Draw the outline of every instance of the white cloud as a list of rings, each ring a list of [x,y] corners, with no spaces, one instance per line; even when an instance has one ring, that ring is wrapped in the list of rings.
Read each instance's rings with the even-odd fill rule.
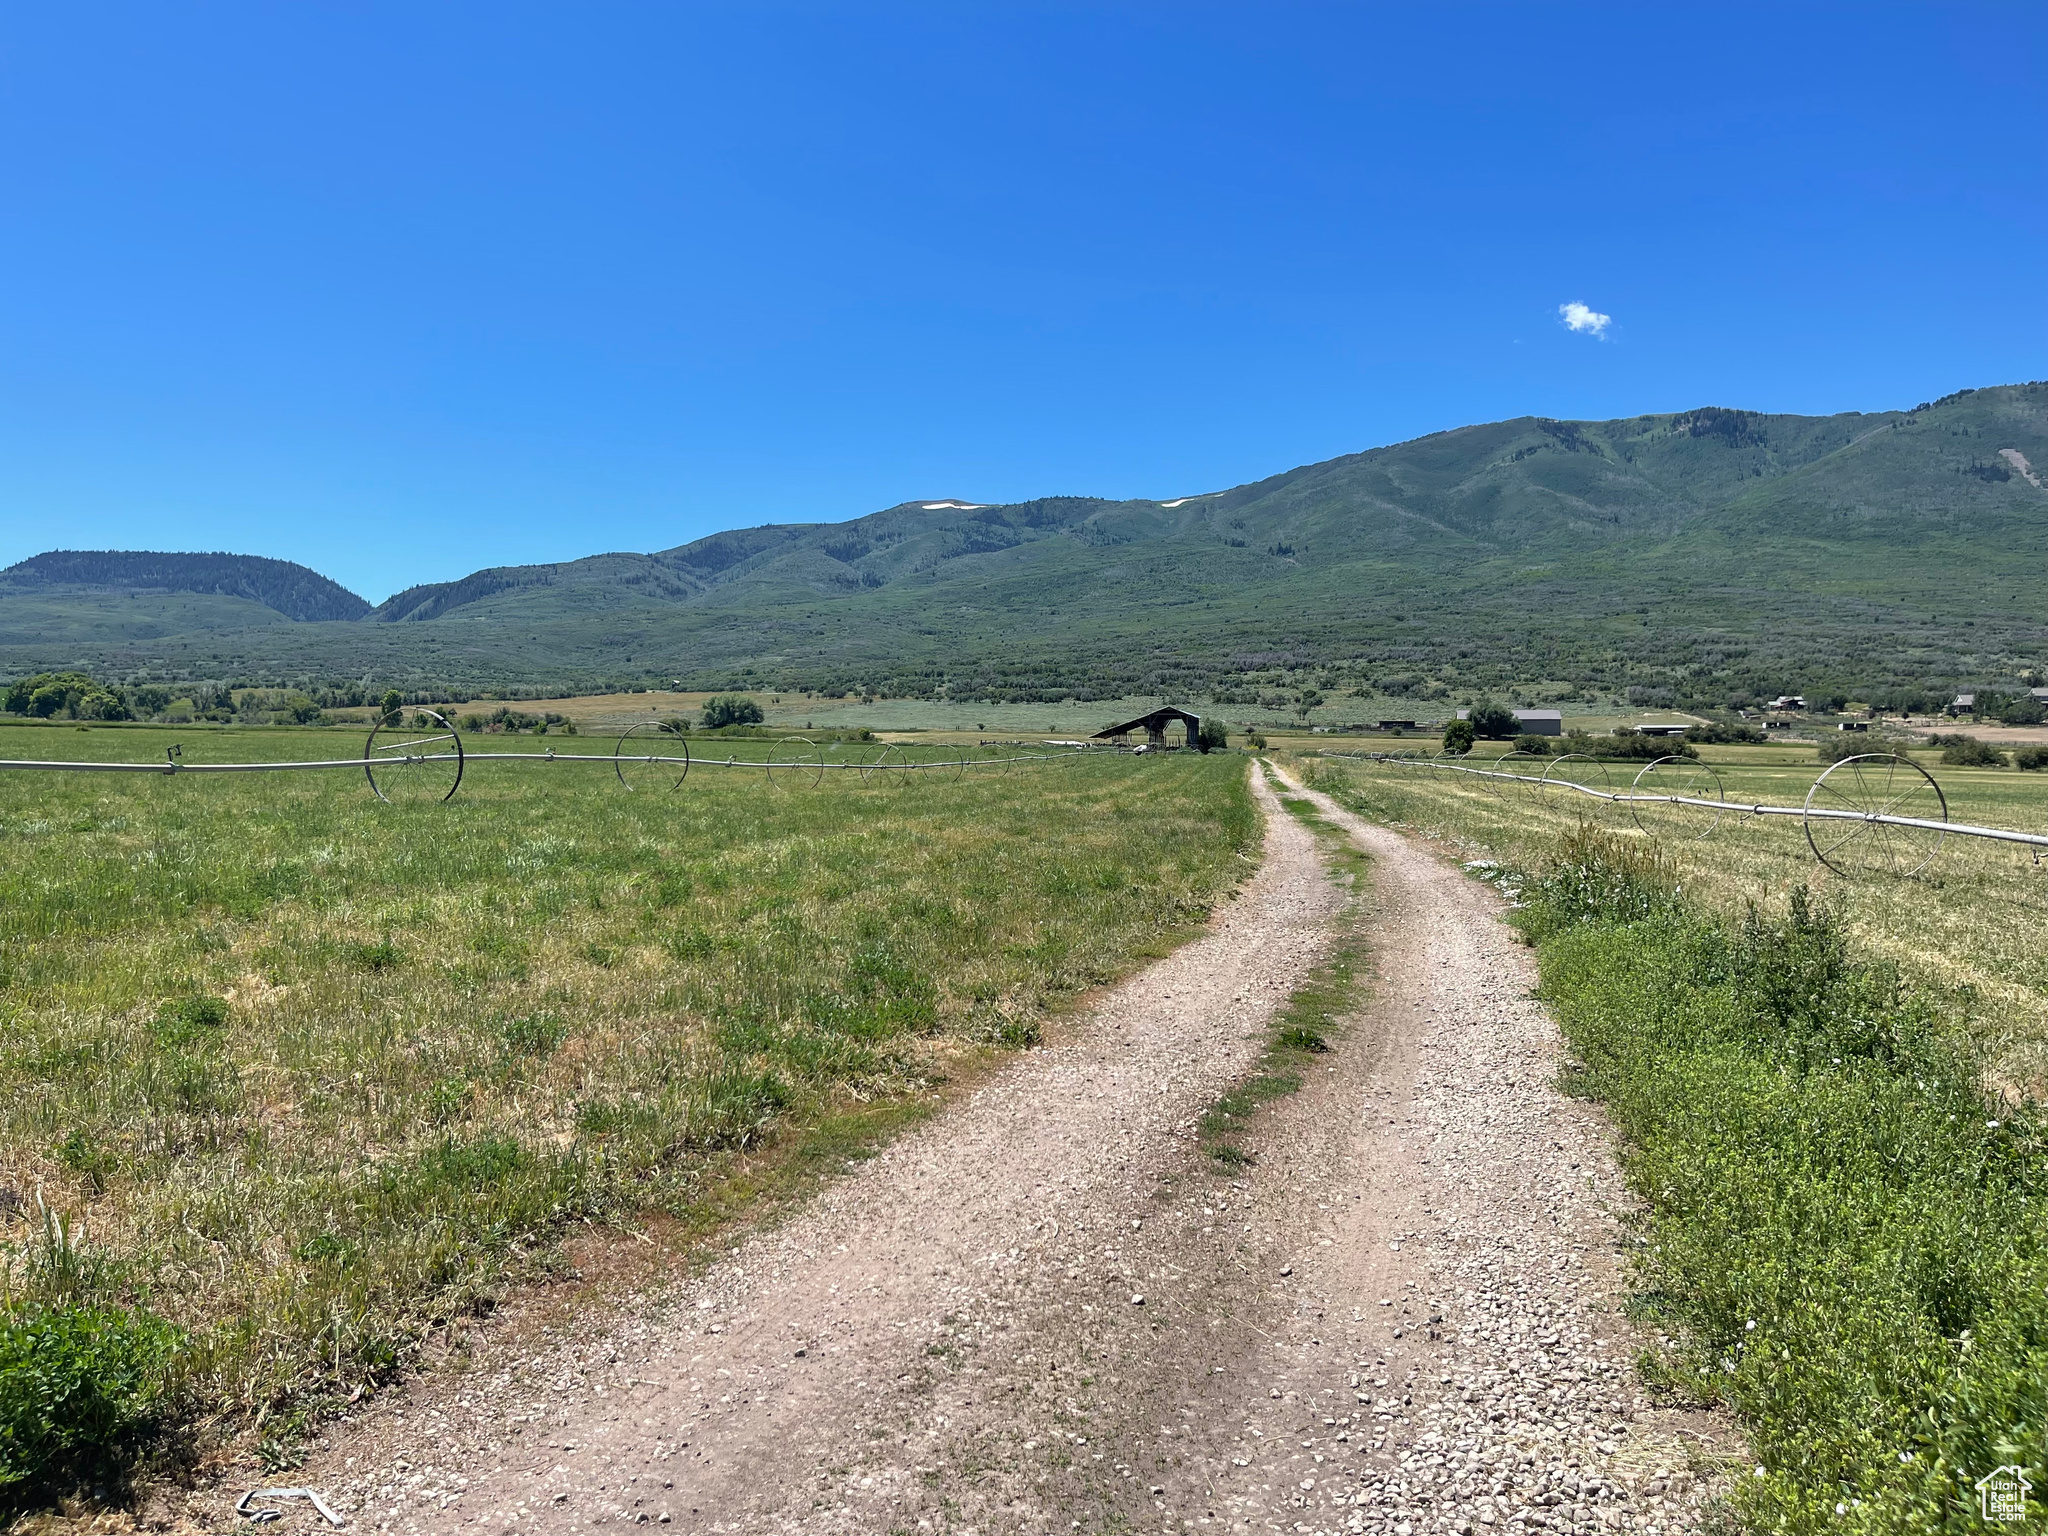
[[[1588,333],[1603,340],[1612,317],[1594,310],[1583,302],[1573,301],[1559,305],[1558,309],[1562,322],[1566,328],[1576,333]]]

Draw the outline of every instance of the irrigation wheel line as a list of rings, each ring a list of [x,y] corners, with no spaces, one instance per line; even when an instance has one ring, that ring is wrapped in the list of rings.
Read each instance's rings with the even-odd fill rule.
[[[1628,807],[1638,827],[1649,836],[1676,836],[1691,840],[1707,839],[1717,828],[1723,815],[1726,798],[1721,778],[1712,767],[1696,759],[1677,754],[1660,757],[1646,764],[1636,775],[1629,792]],[[1691,813],[1699,811],[1703,802],[1711,802],[1715,808],[1705,811],[1703,827],[1693,832],[1675,832],[1668,829],[1698,825],[1703,817]],[[1646,790],[1645,783],[1662,770],[1663,780]]]
[[[363,752],[363,770],[375,798],[387,804],[395,803],[376,777],[382,769],[388,786],[397,791],[401,783],[426,793],[399,792],[404,800],[444,803],[453,797],[462,780],[466,760],[460,734],[441,713],[430,709],[416,708],[414,714],[426,716],[441,727],[442,734],[401,740],[386,739],[380,746],[379,737],[389,730],[398,733],[397,720],[380,720],[366,740]],[[435,795],[431,790],[440,783],[440,770],[452,762],[453,770],[445,791]],[[428,754],[414,749],[452,742],[453,756],[444,750]]]
[[[679,764],[681,772],[667,785],[670,792],[680,787],[688,776],[691,760],[687,738],[677,738],[683,754],[679,760],[666,754],[626,754],[626,743],[642,731],[666,733],[666,728],[654,722],[641,722],[631,727],[619,737],[613,756],[615,773],[620,783],[630,792],[636,788],[634,780],[657,782],[668,778],[668,769]],[[629,765],[633,767],[632,777],[627,774]]]
[[[1948,815],[1945,797],[1936,779],[1917,763],[1898,754],[1874,753],[1847,757],[1825,770],[1809,791],[1804,806],[1803,825],[1809,845],[1819,861],[1838,874],[1850,877],[1873,872],[1912,877],[1927,868],[1946,840]]]

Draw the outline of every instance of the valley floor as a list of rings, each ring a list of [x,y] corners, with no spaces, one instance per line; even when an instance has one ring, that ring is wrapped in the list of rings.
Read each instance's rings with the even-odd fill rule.
[[[1650,1405],[1637,1384],[1618,1262],[1622,1186],[1597,1110],[1558,1093],[1559,1033],[1529,994],[1534,962],[1499,920],[1496,896],[1423,847],[1311,797],[1372,862],[1355,901],[1329,875],[1314,835],[1258,784],[1267,817],[1264,864],[1205,935],[1108,993],[1060,1042],[1032,1051],[777,1228],[744,1241],[698,1277],[543,1334],[487,1328],[468,1355],[326,1434],[304,1469],[269,1480],[321,1489],[354,1531],[548,1533],[641,1523],[697,1532],[1270,1532],[1685,1531],[1698,1527],[1726,1425]],[[1202,1112],[1255,1067],[1279,1010],[1349,922],[1366,924],[1366,993],[1297,1093],[1259,1111],[1249,1167],[1220,1166],[1197,1143]],[[247,1479],[203,1497],[190,1516],[223,1530]],[[284,1503],[286,1526],[316,1528],[303,1503]]]

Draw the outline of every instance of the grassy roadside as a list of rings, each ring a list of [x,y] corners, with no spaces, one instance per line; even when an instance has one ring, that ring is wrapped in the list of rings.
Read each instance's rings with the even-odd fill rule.
[[[10,778],[0,784],[0,1221],[7,1289],[0,1301],[0,1490],[88,1475],[164,1418],[221,1434],[256,1428],[284,1454],[304,1419],[388,1379],[433,1331],[519,1276],[548,1272],[564,1227],[662,1213],[687,1232],[758,1204],[813,1164],[840,1162],[914,1115],[948,1073],[1034,1039],[1044,1017],[1186,937],[1255,857],[1257,821],[1240,758],[1176,755],[864,791],[852,774],[800,793],[713,775],[671,795],[628,794],[601,769],[475,771],[446,807],[380,806],[361,786],[306,778]],[[133,744],[94,732],[96,755]],[[276,756],[307,752],[277,731]]]
[[[1637,1313],[1660,1337],[1642,1363],[1651,1385],[1691,1401],[1726,1404],[1738,1416],[1758,1463],[1730,1492],[1747,1529],[1793,1533],[1981,1530],[1975,1481],[2010,1463],[2047,1487],[2048,1334],[2048,1139],[2038,1112],[1988,1097],[1971,993],[1918,983],[1858,942],[1837,896],[1793,892],[1733,917],[1684,890],[1681,868],[1655,844],[1586,826],[1489,873],[1520,905],[1516,922],[1537,949],[1544,996],[1578,1059],[1564,1086],[1603,1103],[1618,1125],[1622,1163],[1642,1208],[1633,1256]],[[2043,1528],[2038,1502],[2023,1529]]]
[[[1367,857],[1308,800],[1261,768],[1284,808],[1318,837],[1330,875],[1350,893],[1325,965],[1293,992],[1276,1015],[1267,1047],[1246,1077],[1211,1105],[1197,1125],[1201,1148],[1227,1173],[1257,1161],[1246,1140],[1254,1132],[1261,1107],[1297,1092],[1303,1085],[1302,1072],[1320,1055],[1326,1053],[1358,996],[1359,970],[1367,950],[1367,937],[1358,913],[1358,886],[1369,864]]]

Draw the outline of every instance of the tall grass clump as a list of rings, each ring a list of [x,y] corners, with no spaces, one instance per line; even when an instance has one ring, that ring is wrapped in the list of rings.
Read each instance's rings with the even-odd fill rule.
[[[1840,903],[1795,890],[1781,906],[1754,906],[1732,923],[1685,901],[1637,840],[1583,832],[1567,838],[1538,872],[1523,879],[1519,923],[1537,944],[1544,994],[1582,1064],[1574,1085],[1606,1104],[1622,1134],[1623,1166],[1641,1202],[1636,1265],[1640,1306],[1664,1337],[1644,1361],[1651,1382],[1692,1400],[1725,1403],[1741,1418],[1759,1470],[1735,1479],[1731,1495],[1752,1530],[1912,1532],[1980,1529],[1974,1481],[2009,1463],[2048,1489],[2043,1440],[2048,1403],[2048,1150],[2039,1113],[1987,1097],[1964,996],[1908,984],[1894,965],[1858,952]]]

